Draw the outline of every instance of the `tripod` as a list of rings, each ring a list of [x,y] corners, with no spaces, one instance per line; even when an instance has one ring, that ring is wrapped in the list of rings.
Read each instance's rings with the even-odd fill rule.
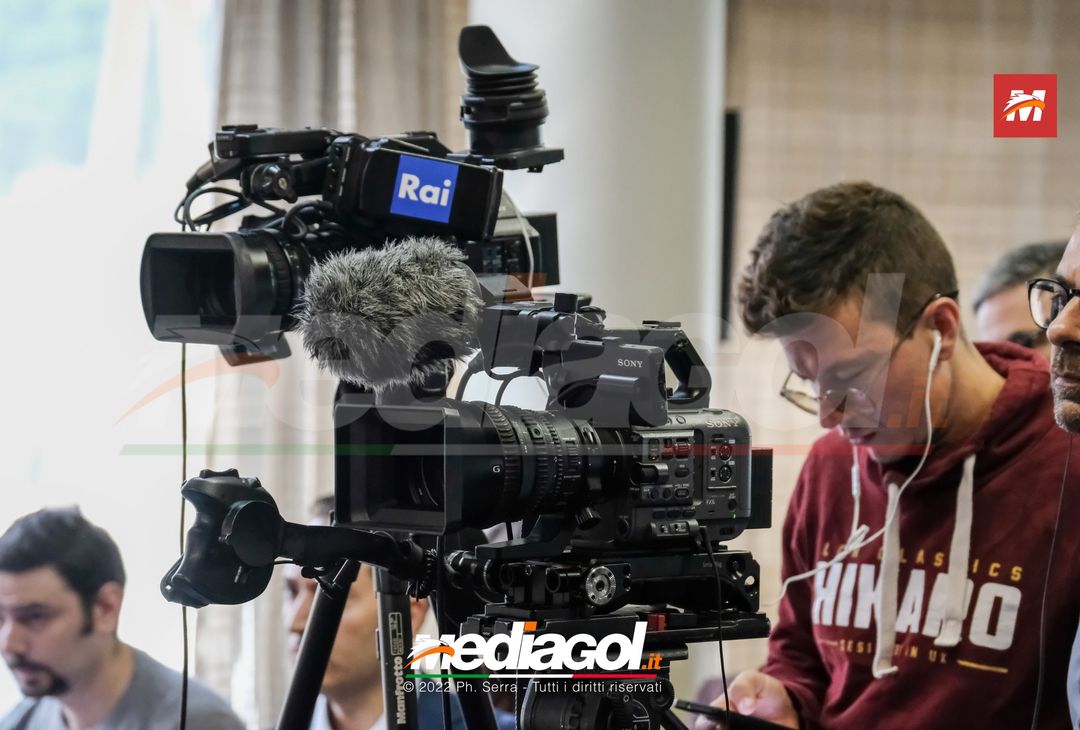
[[[359,572],[360,562],[353,560],[343,561],[333,577],[321,581],[302,640],[294,673],[277,725],[277,730],[304,730],[309,727],[320,688],[351,586]],[[379,616],[377,646],[382,676],[383,700],[389,730],[429,730],[421,727],[416,693],[406,690],[403,667],[408,661],[407,655],[413,632],[407,583],[394,577],[385,568],[375,568],[375,578]],[[494,713],[484,693],[476,686],[457,695],[468,730],[497,730]],[[442,726],[449,727],[450,712],[449,701],[442,703]]]
[[[672,711],[675,694],[669,676],[671,663],[687,658],[689,643],[715,642],[721,629],[728,640],[763,637],[768,635],[769,621],[758,613],[717,620],[714,616],[686,612],[678,614],[680,627],[656,629],[647,634],[646,649],[656,660],[657,671],[654,676],[626,679],[621,677],[572,680],[516,679],[518,698],[517,719],[519,730],[654,730],[686,730],[686,726]],[[357,577],[359,562],[344,561],[332,580],[323,582],[315,601],[300,650],[297,666],[278,724],[278,730],[303,730],[308,727],[351,582]],[[376,568],[379,614],[378,643],[388,730],[430,730],[421,728],[415,693],[406,691],[403,667],[407,662],[405,637],[411,636],[412,627],[405,583]],[[480,680],[470,677],[456,691],[467,730],[497,730],[494,711]],[[600,634],[632,631],[631,625],[641,617],[634,612],[582,619],[551,619],[545,622],[545,633],[575,634],[585,630]],[[461,625],[462,632],[486,635],[502,631],[513,610],[494,605],[491,612],[471,617]],[[443,693],[441,726],[449,727],[449,693]]]

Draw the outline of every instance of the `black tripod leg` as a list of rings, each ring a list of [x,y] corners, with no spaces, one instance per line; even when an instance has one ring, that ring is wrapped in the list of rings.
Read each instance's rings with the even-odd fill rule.
[[[310,616],[303,635],[295,668],[286,698],[277,725],[277,730],[304,730],[310,726],[312,714],[316,703],[350,588],[359,572],[360,562],[344,561],[329,587],[321,584],[312,605]]]
[[[414,730],[420,727],[416,693],[404,690],[405,668],[413,638],[410,599],[407,592],[408,584],[390,575],[385,569],[375,568],[375,579],[379,614],[378,621],[377,648],[381,667],[384,706],[388,730]]]
[[[663,711],[660,719],[662,728],[666,730],[688,730],[688,728],[674,712],[670,707]]]
[[[468,730],[498,730],[493,706],[488,695],[483,689],[483,683],[476,679],[455,680],[460,689],[456,694],[459,700]]]

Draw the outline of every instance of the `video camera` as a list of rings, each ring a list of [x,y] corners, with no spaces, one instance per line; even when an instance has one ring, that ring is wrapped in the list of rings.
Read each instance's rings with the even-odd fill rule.
[[[766,453],[753,458],[749,427],[741,415],[708,407],[710,381],[707,369],[677,322],[649,322],[639,329],[604,329],[603,311],[594,306],[578,310],[575,295],[557,295],[554,303],[522,302],[488,306],[481,327],[481,351],[475,360],[500,369],[500,378],[543,377],[550,395],[547,410],[537,411],[487,403],[450,400],[434,405],[373,405],[368,399],[344,397],[336,404],[336,513],[339,524],[363,529],[438,534],[522,521],[525,538],[502,545],[477,547],[476,557],[461,557],[451,566],[456,574],[495,595],[514,595],[518,609],[569,606],[614,609],[627,603],[648,604],[651,579],[662,580],[667,604],[702,607],[716,603],[710,591],[701,592],[701,581],[711,584],[714,575],[654,572],[655,557],[673,550],[690,552],[705,539],[713,543],[735,538],[747,527],[768,527],[772,470]],[[757,566],[747,554],[731,583],[730,601],[746,611],[757,610]],[[551,580],[541,586],[521,579],[535,561],[544,561]],[[600,593],[591,592],[588,576],[609,560],[602,574],[619,576]],[[349,448],[357,444],[394,444],[390,450]],[[669,391],[664,381],[669,367],[679,382]]]
[[[421,285],[387,292],[475,331],[473,352],[454,397],[448,397],[453,355],[442,330],[423,334],[408,385],[342,381],[335,404],[335,508],[332,528],[287,523],[258,479],[209,470],[184,483],[183,496],[198,509],[185,552],[161,582],[166,598],[190,606],[251,601],[265,589],[276,561],[291,560],[320,577],[327,600],[314,610],[279,729],[306,727],[357,560],[376,565],[381,618],[379,643],[389,727],[412,727],[416,702],[402,689],[409,627],[408,596],[432,597],[443,635],[522,636],[522,621],[540,636],[643,635],[662,678],[662,691],[628,692],[612,678],[603,691],[543,693],[525,679],[516,717],[521,728],[684,728],[671,709],[670,662],[686,657],[688,643],[765,636],[770,625],[758,608],[759,572],[751,553],[722,545],[748,528],[770,526],[771,452],[753,448],[747,421],[733,412],[709,407],[711,380],[705,364],[678,322],[647,321],[639,328],[606,328],[604,311],[581,294],[556,294],[552,301],[527,298],[538,271],[557,283],[557,259],[552,216],[525,220],[502,190],[502,169],[541,169],[563,155],[541,145],[538,128],[548,112],[532,66],[514,61],[486,26],[462,31],[460,52],[469,87],[461,115],[471,134],[471,150],[452,154],[426,131],[373,139],[323,130],[282,131],[228,126],[214,141],[211,160],[193,176],[177,215],[187,229],[202,227],[252,204],[273,208],[267,218],[246,218],[238,232],[155,234],[147,241],[141,272],[144,313],[156,339],[220,345],[231,361],[286,355],[283,332],[299,328],[310,352],[357,357],[335,333],[378,309],[353,308],[316,332],[313,301],[352,301],[370,280],[364,267],[376,267],[383,280],[400,266]],[[523,276],[524,286],[480,286],[482,304],[458,304],[434,291],[459,265],[481,277]],[[500,403],[507,384],[518,378],[539,378],[548,390],[546,409],[534,411]],[[233,200],[194,218],[190,203],[225,178],[236,181]],[[480,372],[501,383],[495,402],[462,400],[469,379]],[[494,727],[484,693],[458,693],[464,710],[483,728]],[[384,349],[394,333],[364,322],[367,350]],[[488,544],[478,531],[503,524],[507,537]],[[326,292],[328,268],[344,283]]]
[[[514,273],[531,286],[559,283],[555,214],[522,215],[502,191],[503,170],[527,169],[536,172],[563,158],[563,150],[542,147],[539,128],[547,116],[546,94],[537,86],[535,65],[515,62],[486,25],[464,28],[458,45],[468,90],[462,101],[462,118],[472,142],[468,151],[453,153],[428,130],[373,138],[326,129],[281,130],[249,125],[224,126],[210,146],[211,158],[186,182],[187,193],[173,216],[186,230],[195,231],[256,205],[268,215],[245,217],[237,232],[154,233],[145,245],[140,276],[144,315],[155,338],[163,341],[219,345],[226,358],[235,365],[254,357],[286,357],[290,352],[282,335],[296,327],[294,313],[312,266],[338,251],[379,246],[403,236],[432,235],[455,242],[465,253],[468,266],[480,276]],[[211,192],[233,198],[201,215],[192,215],[192,204]],[[222,187],[221,181],[235,181],[239,189]],[[297,204],[286,210],[277,204]]]

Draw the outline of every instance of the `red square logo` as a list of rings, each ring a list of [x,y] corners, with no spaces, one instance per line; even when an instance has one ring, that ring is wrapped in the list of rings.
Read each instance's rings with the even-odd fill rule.
[[[994,137],[1019,137],[1052,138],[1057,136],[1057,112],[1058,106],[1056,74],[995,74],[993,98],[994,112]]]

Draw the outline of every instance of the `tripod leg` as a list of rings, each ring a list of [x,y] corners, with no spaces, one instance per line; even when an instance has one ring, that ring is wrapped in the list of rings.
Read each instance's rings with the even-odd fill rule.
[[[349,560],[342,563],[330,586],[321,585],[313,602],[308,622],[303,635],[296,665],[285,701],[277,725],[277,730],[302,730],[310,726],[311,719],[351,585],[359,574],[360,562]]]
[[[688,730],[688,728],[674,712],[670,707],[663,711],[660,719],[661,727],[665,730]]]
[[[379,614],[378,619],[377,649],[381,667],[384,709],[389,730],[411,730],[420,726],[416,692],[408,692],[404,690],[405,674],[404,666],[408,661],[408,654],[413,638],[410,599],[407,592],[408,584],[390,575],[385,569],[375,568],[375,581]]]
[[[483,690],[483,682],[473,679],[456,680],[456,684],[465,686],[456,693],[462,708],[462,713],[465,719],[469,730],[498,730],[493,706],[488,696]]]

